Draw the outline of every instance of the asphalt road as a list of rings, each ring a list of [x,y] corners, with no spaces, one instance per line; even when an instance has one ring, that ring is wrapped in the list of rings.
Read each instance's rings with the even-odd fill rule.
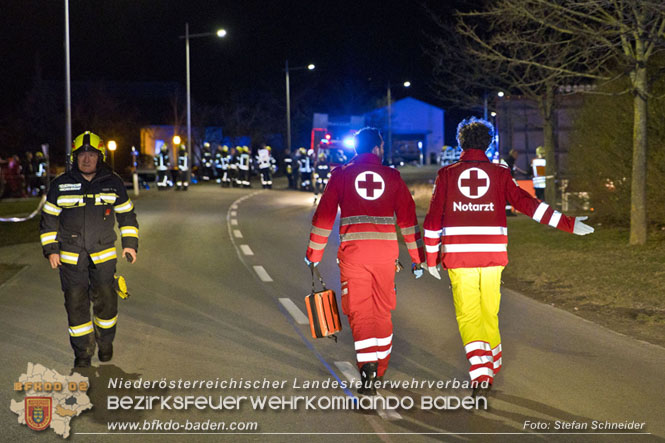
[[[320,407],[309,411],[303,402],[295,409],[260,410],[244,399],[240,409],[210,410],[107,410],[108,396],[222,396],[226,398],[273,396],[283,397],[352,398],[354,389],[306,389],[307,382],[348,381],[354,374],[353,341],[345,318],[338,343],[327,339],[313,340],[303,319],[304,297],[309,291],[310,274],[303,262],[313,207],[311,194],[290,191],[222,190],[215,186],[196,186],[186,193],[148,191],[135,201],[140,224],[141,242],[137,264],[118,263],[118,273],[126,277],[133,297],[121,302],[114,359],[105,365],[93,360],[90,395],[94,408],[73,419],[71,441],[163,441],[271,440],[276,441],[653,441],[665,438],[663,391],[665,349],[631,339],[508,290],[504,290],[501,317],[505,366],[497,379],[487,411],[421,409],[421,402],[436,396],[467,396],[468,390],[412,385],[416,383],[465,381],[467,367],[457,330],[448,279],[440,282],[426,276],[416,282],[407,271],[397,275],[398,306],[394,314],[394,345],[387,380],[410,382],[411,386],[381,390],[382,395],[406,402],[407,408],[358,411]],[[17,423],[17,416],[9,410],[10,399],[23,398],[11,389],[30,361],[69,375],[73,361],[57,271],[50,270],[37,242],[0,249],[0,261],[24,264],[25,268],[0,288],[0,344],[3,362],[0,374],[0,441],[61,441],[51,430],[36,434]],[[256,422],[258,427],[248,434],[160,436],[164,429],[142,429],[120,436],[109,435],[108,422],[155,423],[173,422]],[[119,380],[164,380],[248,381],[280,385],[268,388],[112,389],[108,381]],[[334,233],[320,267],[328,286],[340,294]],[[645,422],[644,428],[629,434],[590,429],[595,423]],[[587,425],[588,429],[555,429],[558,424]],[[409,263],[407,251],[402,247],[401,262]],[[545,429],[524,428],[526,422]]]

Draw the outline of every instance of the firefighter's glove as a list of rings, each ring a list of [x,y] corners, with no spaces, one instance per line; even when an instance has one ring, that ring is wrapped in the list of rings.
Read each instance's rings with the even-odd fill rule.
[[[123,299],[127,299],[130,295],[128,291],[127,285],[125,280],[124,277],[118,275],[114,275],[114,286],[115,290],[119,297]]]
[[[576,217],[575,219],[573,233],[577,235],[585,235],[590,234],[594,232],[594,228],[582,222],[588,218],[586,215],[581,217]]]
[[[421,263],[415,264],[417,263],[412,263],[412,272],[416,279],[418,279],[422,277],[424,273],[424,270]]]
[[[305,257],[304,256],[304,260],[308,267],[313,265],[315,267],[319,265],[319,262],[312,262]]]
[[[429,266],[428,269],[428,271],[432,277],[436,278],[437,280],[441,280],[441,277],[438,268],[435,266]]]

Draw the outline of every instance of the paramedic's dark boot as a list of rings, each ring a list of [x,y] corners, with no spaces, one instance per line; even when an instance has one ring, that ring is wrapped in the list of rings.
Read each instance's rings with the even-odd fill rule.
[[[99,344],[98,355],[99,361],[102,362],[107,362],[111,360],[113,356],[113,347],[112,343],[107,343],[109,344]]]
[[[375,383],[377,379],[377,374],[378,364],[377,362],[367,363],[362,366],[360,371],[362,386],[356,391],[361,395],[372,396],[376,395],[376,390]]]
[[[74,363],[74,368],[89,368],[91,365],[91,357],[85,356],[83,357],[76,357]]]
[[[476,399],[480,397],[483,397],[487,399],[489,398],[492,385],[486,382],[485,382],[477,384],[473,389],[472,396],[475,400]]]

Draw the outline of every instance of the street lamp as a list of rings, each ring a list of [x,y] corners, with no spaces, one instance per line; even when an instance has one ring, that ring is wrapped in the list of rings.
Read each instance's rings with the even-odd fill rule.
[[[189,159],[192,159],[191,150],[191,103],[190,80],[190,57],[189,40],[192,38],[206,37],[215,35],[220,38],[226,37],[227,33],[225,29],[220,29],[215,32],[211,32],[191,34],[189,32],[189,24],[185,23],[185,35],[178,38],[185,39],[186,51],[186,91],[187,113],[187,154]],[[187,177],[188,182],[191,181],[191,168],[188,168]]]
[[[385,149],[385,153],[387,161],[390,162],[392,161],[392,106],[391,85],[389,80],[387,86],[387,109],[388,131],[388,138],[387,149]],[[411,81],[403,81],[403,88],[409,88],[411,85]]]
[[[115,170],[114,161],[114,153],[117,148],[117,143],[113,140],[109,140],[108,144],[107,142],[107,147],[111,154],[111,166],[113,170]]]
[[[287,149],[291,152],[291,132],[290,109],[290,88],[289,71],[306,69],[311,71],[315,69],[315,64],[310,64],[306,66],[293,67],[289,68],[288,61],[289,60],[285,60],[285,70],[286,92],[286,108],[287,130]]]

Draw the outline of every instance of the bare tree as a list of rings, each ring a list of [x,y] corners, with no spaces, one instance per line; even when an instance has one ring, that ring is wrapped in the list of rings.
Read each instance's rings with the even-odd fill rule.
[[[574,79],[585,78],[605,82],[617,80],[610,73],[617,68],[630,78],[631,89],[624,92],[633,94],[633,145],[631,191],[631,218],[630,245],[645,244],[647,235],[646,174],[646,158],[648,117],[647,108],[650,92],[648,69],[658,51],[665,49],[665,4],[660,0],[502,0],[491,5],[487,11],[459,14],[457,29],[467,43],[467,51],[482,63],[492,63],[506,80],[514,79],[514,88],[530,97],[529,90],[537,91],[541,97],[538,101],[545,123],[545,148],[549,151],[553,145],[547,122],[555,85]],[[487,27],[479,27],[476,20],[483,22]]]

